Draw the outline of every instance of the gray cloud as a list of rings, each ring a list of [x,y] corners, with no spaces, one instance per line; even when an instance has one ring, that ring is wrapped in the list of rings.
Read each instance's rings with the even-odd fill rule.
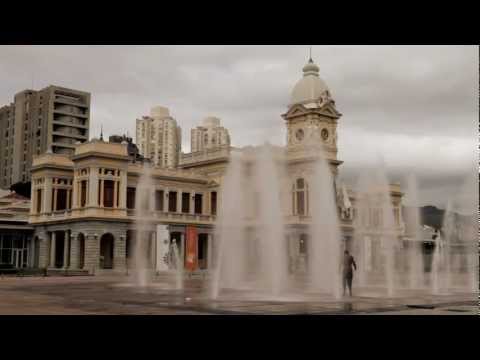
[[[92,95],[92,136],[98,135],[101,123],[107,134],[128,132],[134,135],[136,117],[147,114],[153,105],[167,105],[183,130],[183,149],[189,151],[189,130],[210,114],[219,116],[230,131],[234,145],[241,146],[269,141],[276,144],[284,143],[285,133],[284,122],[280,115],[285,112],[291,89],[302,74],[301,69],[307,59],[307,48],[303,46],[0,46],[0,105],[11,102],[15,92],[32,87],[39,88],[52,84],[89,91]],[[479,158],[476,150],[478,126],[478,48],[473,46],[314,46],[312,55],[320,68],[320,75],[327,83],[343,116],[339,122],[339,157],[346,162],[341,169],[342,178],[353,184],[360,169],[374,164],[377,152],[382,154],[388,166],[391,180],[403,182],[404,175],[411,172],[417,174],[426,202],[442,205],[471,169],[470,164]]]

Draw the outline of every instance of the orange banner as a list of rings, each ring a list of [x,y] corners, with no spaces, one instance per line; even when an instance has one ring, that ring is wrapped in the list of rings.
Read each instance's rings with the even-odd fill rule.
[[[191,271],[196,270],[197,266],[197,259],[198,261],[197,254],[197,230],[195,227],[187,226],[186,229],[186,268]]]

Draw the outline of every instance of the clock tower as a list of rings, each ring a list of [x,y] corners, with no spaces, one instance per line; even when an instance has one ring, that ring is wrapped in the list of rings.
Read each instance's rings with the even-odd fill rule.
[[[337,122],[341,115],[337,110],[333,99],[329,89],[326,84],[319,76],[319,68],[310,57],[308,62],[303,68],[303,77],[297,82],[291,94],[290,104],[288,106],[288,111],[281,116],[286,120],[287,132],[287,151],[291,158],[309,158],[311,154],[317,153],[320,146],[323,152],[335,169],[341,162],[337,160]]]

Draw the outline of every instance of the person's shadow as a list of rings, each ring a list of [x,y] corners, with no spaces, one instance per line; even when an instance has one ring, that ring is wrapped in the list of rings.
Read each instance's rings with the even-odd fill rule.
[[[343,302],[343,311],[348,312],[352,312],[353,310],[353,304],[349,302],[345,302],[344,304]]]

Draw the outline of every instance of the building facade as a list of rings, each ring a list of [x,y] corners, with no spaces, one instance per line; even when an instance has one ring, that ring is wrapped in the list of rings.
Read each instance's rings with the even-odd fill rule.
[[[90,108],[90,93],[56,86],[49,86],[40,90],[25,90],[16,94],[13,103],[0,109],[0,146],[1,154],[0,175],[0,188],[8,188],[17,182],[29,182],[33,156],[38,155],[50,150],[54,153],[73,155],[76,142],[86,142],[89,138]]]
[[[202,121],[202,125],[194,129],[191,129],[191,153],[202,151],[208,149],[218,148],[219,147],[230,146],[230,138],[229,133],[227,129],[220,125],[220,119],[216,117],[207,117]]]
[[[177,124],[176,120],[171,116],[168,108],[158,106],[151,109],[150,116],[144,116],[136,121],[136,141],[140,153],[144,158],[148,159],[156,166],[166,168],[175,168],[178,164],[179,155],[181,150],[181,129]]]
[[[218,205],[221,201],[221,189],[226,170],[233,152],[241,151],[247,154],[252,148],[235,149],[230,146],[228,132],[198,132],[207,136],[208,148],[179,156],[177,163],[162,161],[164,153],[158,154],[158,136],[165,137],[165,123],[169,124],[168,131],[172,145],[178,128],[166,108],[156,108],[148,118],[136,120],[140,152],[154,160],[149,164],[133,160],[126,141],[106,142],[98,140],[75,145],[74,155],[48,153],[35,157],[32,168],[32,187],[29,222],[34,229],[31,248],[36,250],[33,255],[34,263],[50,269],[79,270],[94,273],[107,271],[124,273],[131,266],[133,245],[139,238],[144,239],[151,269],[162,270],[166,267],[162,252],[166,244],[178,243],[183,267],[191,271],[203,271],[215,266],[215,255],[218,248],[214,233]],[[311,218],[309,200],[315,161],[319,155],[318,148],[322,148],[335,181],[332,187],[335,196],[343,240],[346,247],[351,246],[357,203],[355,192],[337,184],[336,179],[342,161],[337,159],[337,124],[341,116],[328,88],[319,76],[319,68],[310,60],[303,69],[303,76],[295,86],[286,112],[282,115],[287,131],[286,147],[277,149],[285,155],[287,175],[282,187],[287,196],[282,203],[285,220],[291,271],[301,271],[308,256],[308,235]],[[399,185],[392,184],[390,188],[390,196],[395,216],[394,234],[400,236],[402,229],[401,199],[402,195]],[[150,186],[140,194],[142,174],[150,173]],[[213,134],[223,134],[224,144],[212,144]],[[219,121],[209,121],[206,127],[221,129]],[[178,153],[173,144],[168,151]]]
[[[0,267],[29,268],[37,268],[39,263],[35,263],[35,255],[36,251],[32,247],[33,245],[32,238],[34,227],[28,223],[28,219],[30,208],[30,203],[29,199],[15,193],[4,193],[0,189]]]

